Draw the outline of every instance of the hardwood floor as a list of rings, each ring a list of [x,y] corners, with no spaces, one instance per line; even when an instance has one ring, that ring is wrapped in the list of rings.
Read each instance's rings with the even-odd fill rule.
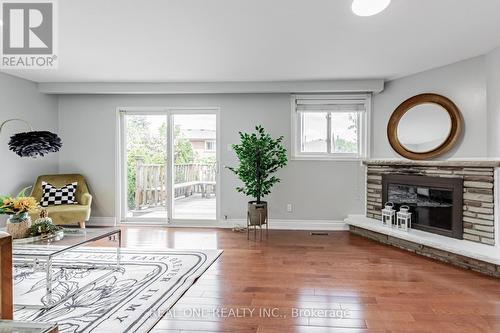
[[[256,332],[261,333],[296,332],[312,333],[321,332],[500,332],[500,280],[438,262],[344,232],[332,232],[327,236],[311,236],[307,231],[270,231],[268,240],[262,242],[245,239],[247,234],[218,229],[148,228],[124,227],[124,246],[163,247],[183,249],[223,249],[224,253],[176,304],[170,313],[157,324],[153,331],[157,333],[218,332]],[[330,310],[319,314],[319,309]]]

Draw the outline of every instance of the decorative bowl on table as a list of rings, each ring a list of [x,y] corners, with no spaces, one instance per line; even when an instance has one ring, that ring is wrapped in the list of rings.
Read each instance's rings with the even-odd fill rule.
[[[53,233],[44,234],[36,236],[29,236],[25,238],[15,239],[13,241],[14,244],[27,244],[36,242],[44,240],[51,241],[58,241],[63,239],[64,237],[64,230],[62,229]]]
[[[61,240],[64,236],[64,228],[54,225],[52,221],[48,216],[47,210],[42,209],[40,213],[39,218],[34,222],[32,224],[30,219],[30,225],[22,234],[16,235],[19,237],[13,237],[13,244],[27,244],[45,240],[49,241],[48,242]],[[8,224],[6,230],[9,234],[10,229],[9,231]]]
[[[40,213],[39,217],[31,226],[28,230],[28,238],[23,238],[22,241],[26,240],[26,242],[33,242],[43,240],[61,240],[64,236],[64,228],[54,225],[51,218],[49,218],[47,210],[42,209]]]

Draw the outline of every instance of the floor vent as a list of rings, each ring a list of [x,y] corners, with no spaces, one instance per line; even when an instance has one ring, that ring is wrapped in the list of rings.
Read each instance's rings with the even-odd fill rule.
[[[313,236],[327,236],[330,234],[327,232],[310,232],[310,235]]]

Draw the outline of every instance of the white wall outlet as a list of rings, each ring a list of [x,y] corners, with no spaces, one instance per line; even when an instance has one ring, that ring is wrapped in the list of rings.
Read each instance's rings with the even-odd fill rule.
[[[292,212],[293,208],[291,203],[287,204],[286,208],[287,210],[287,212]]]

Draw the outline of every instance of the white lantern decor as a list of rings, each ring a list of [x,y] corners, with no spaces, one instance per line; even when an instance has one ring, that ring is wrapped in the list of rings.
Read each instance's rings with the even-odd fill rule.
[[[402,205],[396,215],[396,227],[399,229],[406,231],[410,228],[411,228],[411,215],[412,215],[409,211],[410,207],[406,205]]]
[[[393,223],[394,225],[396,211],[394,209],[394,204],[391,202],[387,202],[382,210],[382,221],[384,226],[392,227]]]

